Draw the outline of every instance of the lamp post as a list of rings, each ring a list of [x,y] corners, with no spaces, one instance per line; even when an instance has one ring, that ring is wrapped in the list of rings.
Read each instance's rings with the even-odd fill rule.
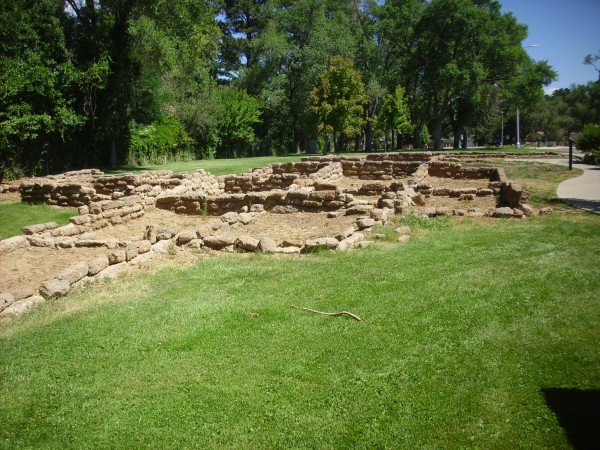
[[[521,148],[520,135],[520,111],[518,106],[517,108],[517,112],[516,127],[517,139],[516,148],[519,149]]]
[[[517,112],[516,127],[517,139],[516,148],[519,149],[521,148],[520,135],[520,110],[518,105],[517,107]],[[542,44],[533,44],[523,47],[526,48],[537,47],[541,45]]]

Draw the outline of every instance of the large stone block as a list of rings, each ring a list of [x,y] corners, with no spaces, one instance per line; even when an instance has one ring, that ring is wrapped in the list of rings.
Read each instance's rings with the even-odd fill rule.
[[[88,275],[89,266],[87,262],[80,262],[68,267],[62,271],[57,275],[57,280],[65,280],[69,282],[69,284],[73,284]]]
[[[0,241],[0,254],[9,253],[13,252],[21,248],[26,248],[29,244],[28,239],[24,236],[16,236]]]
[[[46,281],[41,284],[40,289],[40,294],[45,298],[56,296],[62,296],[67,294],[70,288],[70,284],[67,280],[63,280],[53,279],[55,280]]]
[[[108,256],[104,255],[96,258],[88,262],[88,275],[93,276],[97,274],[109,266],[109,261]]]

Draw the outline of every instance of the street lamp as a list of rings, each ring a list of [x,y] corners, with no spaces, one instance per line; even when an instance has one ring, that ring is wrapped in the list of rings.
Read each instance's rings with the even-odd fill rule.
[[[521,148],[520,135],[520,110],[518,105],[517,108],[517,120],[516,125],[517,131],[516,129],[517,135],[517,139],[516,148],[519,149]],[[523,47],[526,48],[537,47],[541,45],[542,44],[533,44]]]

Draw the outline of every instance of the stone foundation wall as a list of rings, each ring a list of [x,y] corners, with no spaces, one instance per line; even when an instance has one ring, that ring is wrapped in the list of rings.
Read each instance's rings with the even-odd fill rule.
[[[461,166],[461,164],[454,162],[434,161],[429,163],[428,170],[429,175],[434,177],[458,179],[486,179],[490,181],[500,181],[497,168],[465,168]]]

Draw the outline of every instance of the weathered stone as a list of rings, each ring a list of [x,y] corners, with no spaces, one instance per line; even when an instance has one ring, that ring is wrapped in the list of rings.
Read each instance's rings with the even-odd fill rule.
[[[282,247],[302,247],[303,245],[303,241],[299,239],[286,239],[279,245]]]
[[[257,250],[260,242],[259,239],[254,238],[249,236],[240,236],[236,241],[235,245],[239,248],[246,251],[253,252]]]
[[[42,297],[46,298],[56,296],[62,296],[69,292],[70,284],[67,280],[60,280],[56,279],[54,280],[46,281],[41,284],[40,289],[40,293]]]
[[[362,204],[364,205],[355,205],[351,207],[346,210],[346,215],[369,215],[373,209],[374,207],[371,205],[366,205]]]
[[[353,226],[346,228],[340,232],[334,237],[339,240],[341,240],[340,241],[345,239],[352,235],[356,230],[357,229]]]
[[[88,224],[92,222],[91,215],[87,214],[86,215],[74,216],[69,219],[72,224],[79,225],[83,225]]]
[[[292,205],[275,205],[271,210],[272,213],[277,214],[290,214],[295,213],[299,211],[298,208],[297,208]]]
[[[252,206],[251,204],[250,211],[252,213],[261,213],[265,211],[264,206],[265,205],[259,204],[253,204]]]
[[[406,234],[399,236],[397,240],[400,243],[404,243],[408,242],[411,238],[411,236]]]
[[[292,246],[288,246],[286,247],[280,247],[276,249],[277,253],[288,254],[296,254],[301,253],[301,247]]]
[[[71,223],[64,226],[54,229],[51,233],[52,237],[73,236],[79,234],[79,228],[75,225]]]
[[[339,217],[345,213],[342,211],[330,211],[332,212],[328,212],[326,216],[328,218],[335,218]]]
[[[7,293],[4,292],[0,293],[0,312],[9,306],[15,301],[14,297],[11,293]]]
[[[475,194],[460,194],[459,198],[457,199],[460,201],[470,201],[474,200],[475,196]]]
[[[9,253],[13,252],[21,248],[28,247],[29,243],[28,239],[24,236],[16,236],[0,241],[0,254]]]
[[[201,239],[195,238],[197,239],[194,239],[185,244],[184,247],[188,249],[201,249],[203,246],[203,240]]]
[[[157,234],[156,227],[153,225],[148,225],[144,233],[144,239],[147,240],[152,244],[156,243],[157,239]]]
[[[502,208],[497,208],[493,211],[492,216],[492,217],[499,218],[504,218],[511,217],[514,215],[514,211],[512,208],[508,207],[500,207]]]
[[[28,226],[23,228],[23,232],[28,235],[30,235],[35,234],[54,229],[58,227],[58,224],[55,222],[49,222],[45,223]]]
[[[533,215],[534,211],[534,210],[530,205],[526,204],[522,204],[519,208],[525,215],[529,216]]]
[[[464,216],[468,213],[464,210],[462,209],[453,209],[453,211],[452,211],[454,216]]]
[[[276,252],[277,248],[277,246],[274,240],[268,237],[264,237],[259,240],[258,250],[264,253],[272,253]]]
[[[106,245],[106,241],[102,240],[94,239],[83,239],[85,240],[80,240],[74,241],[74,246],[80,248],[92,248],[105,247]]]
[[[28,310],[41,303],[44,302],[44,298],[39,295],[33,295],[26,298],[20,300],[16,300],[8,306],[3,310],[0,309],[0,317],[17,317],[23,314]]]
[[[130,244],[132,245],[128,245],[125,249],[125,253],[126,261],[130,261],[138,256],[139,253],[138,248],[135,244]]]
[[[125,261],[126,259],[126,253],[124,249],[116,249],[111,252],[108,255],[109,264],[112,265],[120,263]]]
[[[191,241],[192,240],[197,238],[197,234],[195,230],[187,230],[180,232],[177,236],[177,245],[183,245]]]
[[[157,241],[164,240],[168,240],[172,238],[176,235],[176,231],[172,229],[160,229],[157,231],[157,235],[156,237]]]
[[[65,280],[69,282],[69,284],[73,284],[88,275],[89,267],[87,262],[80,262],[68,267],[62,271],[56,276],[57,280]]]
[[[239,214],[235,212],[229,212],[227,213],[222,215],[221,217],[223,221],[229,223],[229,224],[233,224],[239,221]]]
[[[100,256],[88,262],[88,275],[93,276],[97,274],[109,266],[109,259],[105,254],[104,256]]]
[[[247,213],[240,213],[238,218],[240,223],[244,225],[251,223],[254,217],[254,215],[246,212]]]
[[[544,207],[539,210],[539,215],[544,215],[549,214],[553,212],[553,208],[549,207]]]
[[[223,236],[208,236],[203,238],[204,246],[213,249],[221,249],[235,244],[235,239],[231,237]]]
[[[375,225],[375,220],[371,218],[358,218],[356,222],[357,227],[361,230],[367,228],[369,228]]]
[[[54,248],[55,246],[55,242],[53,239],[36,236],[31,235],[27,237],[28,240],[30,245],[34,247],[39,247]]]
[[[143,254],[148,252],[151,251],[152,245],[152,244],[150,240],[139,240],[141,241],[136,241],[132,244],[137,247],[138,251],[139,254]]]
[[[411,230],[409,226],[403,226],[396,228],[394,231],[399,235],[409,235],[411,234]]]
[[[307,240],[302,250],[303,253],[309,253],[314,251],[318,249],[334,250],[339,247],[339,242],[337,239],[330,237],[324,237],[322,238]]]

